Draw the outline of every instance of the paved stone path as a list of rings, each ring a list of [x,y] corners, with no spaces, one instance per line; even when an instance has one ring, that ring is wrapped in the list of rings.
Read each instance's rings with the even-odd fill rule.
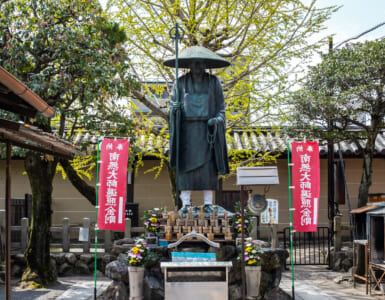
[[[373,300],[385,300],[384,296],[380,295],[380,291],[374,291],[372,296],[365,294],[365,284],[358,283],[355,289],[349,273],[340,273],[327,270],[325,266],[294,266],[295,286],[295,294],[296,300]],[[21,290],[16,287],[15,281],[12,288],[11,300],[27,300],[31,299],[38,300],[88,300],[93,299],[94,283],[93,276],[74,276],[70,277],[60,277],[56,285],[47,289],[29,290]],[[285,271],[282,275],[282,279],[280,285],[281,289],[291,296],[292,290],[291,271]],[[102,276],[98,276],[98,281],[97,285],[98,295],[110,284],[111,280]],[[0,299],[5,299],[5,292],[4,285],[0,285]],[[343,280],[341,279],[350,279],[351,280]]]
[[[31,290],[25,289],[18,289],[15,281],[12,287],[11,296],[11,300],[27,300],[31,299],[38,300],[84,300],[93,299],[94,289],[94,276],[71,276],[69,277],[62,277],[58,278],[58,283],[54,286],[44,289]],[[99,295],[111,283],[110,279],[100,276],[99,275],[97,282],[97,294]],[[5,293],[4,284],[0,288],[0,299],[5,299]]]
[[[83,300],[94,299],[94,279],[92,278],[88,280],[83,280],[74,282],[68,290],[67,290],[54,300]],[[101,294],[108,286],[112,281],[108,279],[97,280],[97,296]]]
[[[354,288],[351,274],[347,273],[334,272],[327,269],[326,266],[294,266],[294,287],[296,300],[334,300],[338,299],[347,300],[378,300],[384,300],[385,297],[380,294],[380,291],[373,291],[371,296],[366,294],[365,284],[359,283],[356,284],[356,288]],[[292,296],[292,286],[291,271],[285,271],[282,276],[280,288],[285,291],[288,295]]]

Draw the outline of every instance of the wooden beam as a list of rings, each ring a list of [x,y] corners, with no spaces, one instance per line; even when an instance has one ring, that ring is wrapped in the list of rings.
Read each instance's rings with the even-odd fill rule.
[[[0,128],[4,128],[13,130],[18,131],[21,125],[21,124],[11,121],[3,119],[0,119]]]
[[[28,144],[28,141],[25,140],[16,135],[12,135],[11,133],[3,132],[2,132],[0,128],[0,141],[5,143],[11,140],[13,144],[22,148],[24,148],[40,152],[57,156],[62,157],[66,159],[72,159],[74,156],[67,151],[56,149],[50,149],[43,147],[40,145],[32,144]]]
[[[0,118],[0,140],[5,142],[12,141],[17,146],[49,154],[56,155],[69,159],[73,158],[74,155],[78,153],[74,145],[67,141],[61,139],[34,126],[26,124],[22,124]]]
[[[54,115],[54,111],[52,107],[50,107],[47,103],[31,90],[23,83],[11,74],[6,70],[0,66],[0,82],[9,89],[17,96],[23,99],[37,110],[41,112],[45,117],[51,117]]]
[[[6,300],[11,300],[11,254],[10,256],[11,248],[11,151],[12,147],[11,143],[7,142],[6,155],[6,184],[5,189],[6,211],[6,256],[5,260],[6,264],[6,274],[5,278],[6,294]]]
[[[0,94],[0,109],[2,109],[13,112],[14,113],[22,115],[22,116],[33,117],[36,115],[36,110],[25,102],[24,103],[19,100],[20,98],[13,94],[12,95],[8,95]]]

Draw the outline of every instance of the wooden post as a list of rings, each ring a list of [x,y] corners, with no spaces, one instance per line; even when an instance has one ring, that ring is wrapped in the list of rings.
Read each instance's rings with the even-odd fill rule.
[[[102,231],[104,232],[104,242],[105,252],[108,253],[110,251],[111,247],[111,230],[106,230]]]
[[[28,237],[29,223],[29,219],[27,218],[22,218],[21,221],[21,249],[23,252],[27,249],[28,243]]]
[[[11,156],[12,144],[7,141],[6,154],[6,175],[5,198],[6,220],[6,255],[5,259],[6,269],[5,284],[6,296],[6,300],[10,300],[11,298],[11,239]]]
[[[278,236],[277,232],[278,224],[272,224],[270,225],[271,229],[271,248],[276,249],[274,248],[278,248]]]
[[[62,223],[62,246],[63,252],[69,252],[70,248],[70,240],[69,223],[69,218],[63,218]]]
[[[339,251],[341,250],[341,246],[342,240],[341,242],[342,237],[341,222],[341,216],[338,216],[338,215],[334,217],[334,251]]]
[[[131,238],[131,218],[126,218],[125,221],[125,227],[124,238]]]
[[[90,219],[88,218],[83,218],[83,227],[86,232],[88,231],[87,235],[88,237],[88,241],[84,242],[83,247],[83,253],[90,253]]]
[[[5,236],[5,210],[0,210],[0,263],[3,263],[5,260],[5,242],[6,242],[4,238]]]

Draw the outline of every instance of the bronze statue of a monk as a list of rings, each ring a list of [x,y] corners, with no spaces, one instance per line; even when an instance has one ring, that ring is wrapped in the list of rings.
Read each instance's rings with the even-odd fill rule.
[[[170,117],[170,166],[177,169],[177,190],[181,191],[180,197],[182,201],[184,210],[191,205],[191,190],[202,190],[205,210],[213,204],[213,192],[218,189],[218,174],[228,174],[229,170],[225,134],[225,106],[222,88],[218,78],[205,72],[205,69],[229,66],[228,62],[207,49],[195,45],[182,52],[177,64],[182,68],[189,68],[190,72],[178,78],[178,86],[174,85],[171,98]],[[175,66],[175,58],[163,62],[168,66]]]

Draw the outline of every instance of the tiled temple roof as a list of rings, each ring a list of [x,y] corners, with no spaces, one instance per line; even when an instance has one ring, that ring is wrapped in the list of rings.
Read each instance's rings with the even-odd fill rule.
[[[261,133],[246,131],[232,131],[227,139],[227,147],[229,152],[236,150],[253,150],[260,153],[270,152],[276,154],[281,153],[286,155],[287,149],[287,142],[292,142],[294,139],[280,133],[273,133],[269,132]],[[143,135],[137,140],[137,146],[143,149],[143,147],[148,153],[162,151],[168,153],[168,142],[163,140],[160,136],[152,134],[147,140]],[[340,145],[343,157],[360,157],[360,153],[358,148],[354,143],[342,141],[344,142],[334,143],[334,154],[337,158]],[[377,137],[375,147],[375,155],[378,157],[385,157],[385,132],[381,132]],[[328,152],[327,141],[319,141],[320,145],[320,153],[321,157],[326,157]],[[75,138],[79,141],[94,140],[95,137],[90,137],[89,133]],[[360,142],[364,145],[365,141]]]
[[[245,132],[235,132],[231,135],[233,140],[228,142],[228,150],[254,150],[261,153],[269,151],[273,153],[286,152],[287,150],[287,142],[295,140],[285,135],[266,133],[268,134],[261,134]],[[360,157],[360,152],[357,146],[351,142],[342,141],[338,143],[334,143],[334,155],[338,156],[339,146],[343,155],[343,156],[356,157]],[[380,132],[377,137],[375,144],[375,155],[385,157],[385,132]],[[320,147],[320,156],[327,156],[328,150],[327,141],[319,141]],[[361,141],[361,145],[364,146],[366,141]]]

